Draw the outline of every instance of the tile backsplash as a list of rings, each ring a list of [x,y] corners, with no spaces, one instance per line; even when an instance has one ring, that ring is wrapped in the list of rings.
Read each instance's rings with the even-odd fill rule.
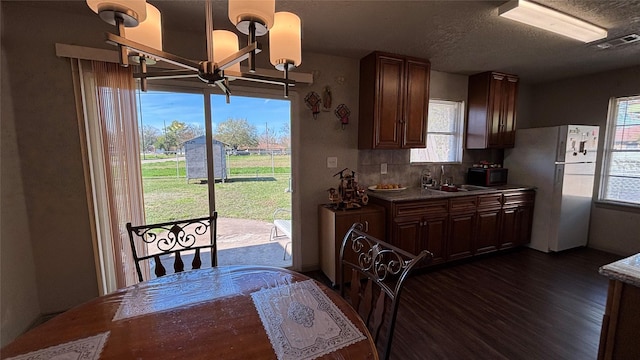
[[[433,178],[440,179],[441,165],[444,165],[445,177],[452,178],[454,184],[465,184],[467,169],[474,164],[484,160],[497,163],[502,163],[504,150],[464,150],[462,164],[443,164],[439,163],[415,164],[410,164],[410,149],[401,150],[359,150],[357,177],[359,184],[363,186],[368,186],[380,183],[397,183],[409,187],[420,187],[420,174],[425,169],[430,169]],[[383,163],[387,163],[387,174],[381,174],[381,167]]]

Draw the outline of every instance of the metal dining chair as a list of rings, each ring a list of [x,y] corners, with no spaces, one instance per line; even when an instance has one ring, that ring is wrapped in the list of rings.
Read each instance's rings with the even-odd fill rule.
[[[217,266],[217,248],[216,244],[217,218],[217,212],[214,212],[211,216],[153,224],[134,226],[130,223],[126,224],[139,281],[144,281],[141,263],[147,263],[157,278],[167,274],[163,261],[170,262],[172,257],[174,272],[184,272],[184,260],[193,257],[191,261],[191,269],[199,269],[202,265],[201,250],[210,252],[211,260],[209,264],[213,267]],[[146,253],[138,254],[137,244],[146,245]]]
[[[423,250],[416,256],[372,236],[363,231],[363,225],[359,223],[354,223],[346,234],[341,244],[338,278],[341,296],[347,300],[358,313],[369,330],[376,344],[381,360],[389,358],[399,303],[404,283],[407,278],[416,265],[425,265],[434,257],[428,250]],[[345,281],[345,271],[350,273],[350,282]]]

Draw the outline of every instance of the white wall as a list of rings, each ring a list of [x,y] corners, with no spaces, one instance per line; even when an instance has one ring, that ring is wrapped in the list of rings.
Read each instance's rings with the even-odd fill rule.
[[[1,88],[2,95],[1,104],[1,140],[0,181],[2,197],[0,205],[0,304],[1,308],[0,329],[0,346],[5,344],[26,329],[36,318],[40,313],[36,283],[36,271],[34,261],[24,192],[22,186],[22,178],[16,136],[11,97],[8,85],[10,75],[3,72]],[[2,70],[6,65],[6,54],[3,41],[2,52]]]
[[[2,307],[2,344],[22,331],[40,315],[65,310],[98,295],[91,240],[79,139],[69,61],[55,57],[54,43],[82,43],[91,46],[101,43],[103,27],[88,32],[94,22],[91,18],[39,8],[42,3],[3,1],[2,5],[2,201],[2,277],[1,281]]]
[[[640,66],[596,74],[533,86],[532,103],[533,117],[526,127],[537,127],[570,124],[576,124],[599,125],[601,133],[599,145],[602,149],[606,126],[609,98],[633,95],[640,95]],[[640,210],[622,207],[611,207],[595,203],[592,207],[589,240],[588,246],[594,248],[625,256],[640,252]],[[599,172],[596,177],[595,196],[599,185]],[[598,158],[598,170],[602,161],[602,151]]]

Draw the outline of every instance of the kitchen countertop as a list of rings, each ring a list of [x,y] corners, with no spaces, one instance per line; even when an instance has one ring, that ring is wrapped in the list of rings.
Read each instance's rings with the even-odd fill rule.
[[[616,280],[633,285],[633,286],[640,287],[640,253],[635,255],[631,256],[609,264],[602,266],[599,270],[600,274],[605,276],[613,280]]]
[[[510,184],[508,185],[496,186],[481,190],[449,192],[437,191],[415,187],[408,188],[404,190],[397,190],[393,191],[389,190],[368,190],[368,196],[392,202],[411,201],[415,200],[438,199],[475,195],[489,194],[498,192],[530,190],[535,189],[535,187],[524,185],[514,185]]]

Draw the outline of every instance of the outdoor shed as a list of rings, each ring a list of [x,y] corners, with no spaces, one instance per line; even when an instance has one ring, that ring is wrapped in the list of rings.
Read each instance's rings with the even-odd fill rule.
[[[207,179],[206,147],[205,146],[206,140],[204,135],[185,141],[184,145],[186,164],[186,173],[187,181],[194,179]],[[213,150],[214,179],[219,179],[223,181],[227,179],[225,144],[219,141],[214,139],[212,144]]]

